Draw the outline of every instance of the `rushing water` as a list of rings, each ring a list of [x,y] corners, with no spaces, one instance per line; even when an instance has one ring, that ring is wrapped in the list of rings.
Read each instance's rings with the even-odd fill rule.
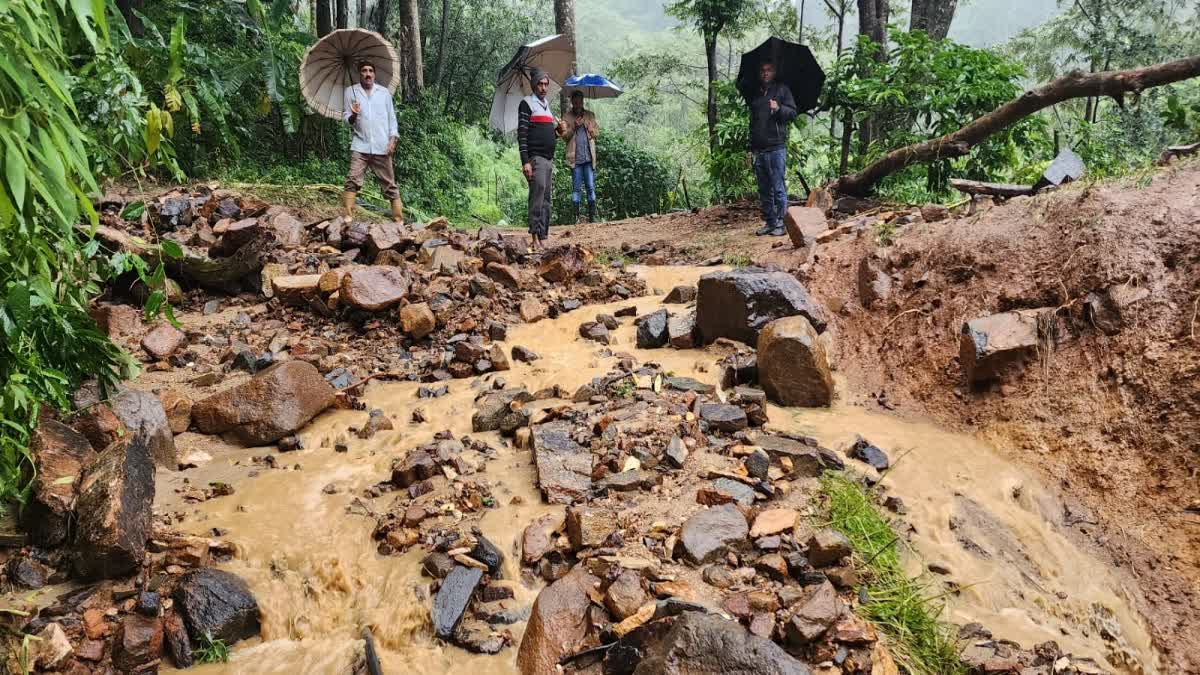
[[[392,459],[447,428],[457,437],[469,433],[475,391],[467,381],[454,381],[447,397],[418,400],[415,383],[374,383],[363,396],[370,408],[382,408],[397,425],[365,442],[346,433],[346,427],[362,424],[365,412],[331,411],[301,432],[307,449],[277,457],[281,465],[300,464],[302,470],[264,470],[250,478],[243,471],[254,451],[232,451],[193,471],[160,476],[158,509],[186,511],[182,529],[207,536],[216,527],[239,546],[239,556],[224,567],[248,580],[263,610],[262,638],[238,644],[228,664],[196,667],[197,673],[345,673],[362,649],[362,628],[372,628],[386,673],[515,673],[515,645],[496,656],[477,656],[433,640],[429,628],[429,580],[419,575],[419,547],[402,556],[379,556],[370,535],[375,521],[346,511],[363,489],[387,477]],[[1118,575],[1073,544],[1057,527],[1063,509],[1029,472],[1007,463],[994,449],[974,438],[839,402],[830,410],[770,409],[770,427],[810,434],[838,450],[861,434],[888,451],[895,465],[883,481],[908,504],[905,519],[915,530],[909,564],[916,573],[932,562],[947,569],[959,592],[949,595],[948,618],[958,623],[981,622],[999,636],[1027,646],[1054,639],[1067,651],[1105,663],[1116,650],[1126,653],[1124,671],[1157,672],[1157,657]],[[534,390],[557,383],[569,391],[610,369],[616,360],[597,356],[597,345],[576,338],[579,322],[633,303],[642,313],[658,308],[658,296],[579,310],[556,319],[512,327],[507,346],[519,344],[537,350],[543,358],[532,364],[515,363],[503,378]],[[504,448],[479,477],[488,479],[499,507],[488,511],[481,524],[484,534],[508,554],[505,578],[519,579],[514,561],[515,541],[529,521],[556,508],[542,504],[527,452]],[[715,382],[714,355],[698,350],[635,350],[632,325],[627,321],[617,333],[613,351],[625,351],[679,374]],[[213,477],[236,478],[236,494],[195,505],[180,505],[173,493],[186,477],[200,486]],[[678,283],[693,283],[707,269],[666,267],[641,269],[651,287],[664,291]],[[349,453],[333,453],[332,439],[349,436]],[[517,586],[517,600],[531,603],[538,589]],[[413,408],[422,407],[429,423],[410,424]],[[385,495],[371,505],[385,510],[394,495]],[[524,624],[509,627],[518,642]],[[338,488],[334,495],[322,492],[330,482]]]

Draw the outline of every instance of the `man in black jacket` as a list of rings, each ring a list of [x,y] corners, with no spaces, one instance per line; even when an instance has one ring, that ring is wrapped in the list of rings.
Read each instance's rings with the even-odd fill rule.
[[[772,62],[763,62],[760,67],[760,77],[761,87],[757,95],[749,101],[750,156],[757,180],[761,210],[765,225],[755,233],[759,235],[782,236],[786,234],[783,219],[787,208],[786,171],[786,149],[791,122],[798,116],[793,96],[786,84],[775,82],[776,67]]]
[[[528,223],[534,250],[542,249],[549,232],[553,158],[557,139],[565,128],[555,117],[547,97],[550,79],[544,72],[535,68],[530,75],[532,94],[521,101],[518,107],[518,122],[517,137],[523,173],[529,183],[528,210]]]

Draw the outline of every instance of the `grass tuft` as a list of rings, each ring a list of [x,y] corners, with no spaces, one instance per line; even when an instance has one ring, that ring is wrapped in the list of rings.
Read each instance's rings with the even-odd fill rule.
[[[902,669],[915,675],[964,675],[968,671],[961,662],[958,642],[952,625],[940,620],[944,607],[943,596],[922,579],[907,576],[903,568],[898,546],[899,538],[868,492],[842,474],[826,473],[821,480],[821,495],[825,498],[830,527],[844,534],[851,542],[857,562],[865,572],[868,601],[858,606],[859,615],[871,622],[891,639],[891,652]]]
[[[223,640],[219,639],[212,639],[211,635],[206,633],[202,639],[202,645],[194,651],[194,656],[197,663],[224,663],[229,661],[229,648]]]

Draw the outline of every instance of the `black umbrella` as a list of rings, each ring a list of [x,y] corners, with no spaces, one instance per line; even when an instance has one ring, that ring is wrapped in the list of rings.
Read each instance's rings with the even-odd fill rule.
[[[763,62],[773,62],[776,67],[776,81],[788,85],[799,111],[804,112],[817,107],[825,75],[809,48],[806,46],[771,37],[751,51],[742,55],[736,85],[743,97],[749,100],[761,92],[760,67]]]

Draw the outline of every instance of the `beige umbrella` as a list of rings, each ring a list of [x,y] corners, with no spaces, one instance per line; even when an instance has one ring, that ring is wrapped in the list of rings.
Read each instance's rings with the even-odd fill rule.
[[[374,63],[376,74],[376,83],[385,87],[394,93],[399,74],[399,60],[393,46],[377,32],[362,29],[341,29],[331,32],[308,49],[304,56],[300,70],[301,90],[306,101],[319,115],[342,120],[345,89],[359,82],[357,63],[365,59]]]

